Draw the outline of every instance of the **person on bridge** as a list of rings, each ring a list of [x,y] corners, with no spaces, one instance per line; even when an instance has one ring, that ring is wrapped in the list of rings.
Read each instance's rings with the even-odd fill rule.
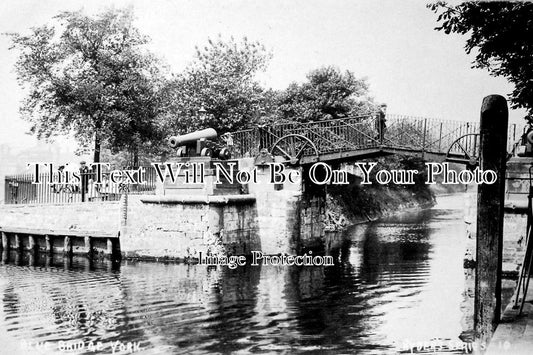
[[[379,109],[375,123],[375,127],[377,132],[378,132],[378,137],[380,144],[383,144],[383,140],[386,129],[386,113],[387,105],[385,104],[381,104],[379,108]]]

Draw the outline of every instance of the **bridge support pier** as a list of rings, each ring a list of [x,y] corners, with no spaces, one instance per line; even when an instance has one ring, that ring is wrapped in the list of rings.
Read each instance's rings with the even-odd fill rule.
[[[258,183],[248,185],[249,193],[255,195],[256,199],[257,219],[257,225],[260,239],[261,251],[266,254],[277,254],[282,253],[293,254],[297,252],[299,246],[300,222],[300,217],[299,212],[303,190],[301,184],[294,184],[286,182],[282,184],[270,184],[269,166],[257,166]],[[242,159],[240,162],[240,169],[254,168],[252,159]],[[301,168],[297,167],[295,169],[301,171]],[[293,168],[287,167],[288,170]]]
[[[320,249],[324,247],[325,235],[324,221],[326,197],[325,188],[305,183],[304,170],[301,166],[284,166],[287,171],[297,170],[302,178],[298,183],[292,183],[287,181],[282,184],[269,184],[269,166],[257,166],[258,183],[248,185],[249,193],[256,195],[257,218],[261,249],[265,254],[277,254],[282,253],[293,254],[312,249]],[[253,169],[253,160],[243,159],[240,162],[240,169]]]

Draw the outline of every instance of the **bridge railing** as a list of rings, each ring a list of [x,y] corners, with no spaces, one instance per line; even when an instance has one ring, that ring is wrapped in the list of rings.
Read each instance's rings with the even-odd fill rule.
[[[259,136],[258,128],[252,128],[234,132],[231,134],[232,140],[232,155],[237,158],[248,157],[253,157],[257,155],[260,151]]]
[[[366,149],[372,147],[376,147],[380,144],[375,126],[375,118],[371,116],[360,116],[356,117],[346,118],[303,123],[297,122],[287,122],[253,128],[239,131],[232,133],[234,157],[251,157],[257,155],[261,149],[265,148],[269,150],[275,145],[277,141],[288,135],[299,135],[307,138],[313,142],[320,154],[340,151]],[[313,150],[310,146],[304,153],[314,154]]]
[[[383,145],[389,148],[402,149],[441,154],[445,154],[455,141],[459,138],[467,135],[462,142],[463,148],[468,152],[476,150],[479,145],[478,139],[473,135],[479,132],[479,124],[474,122],[469,122],[446,120],[440,120],[394,115],[389,115],[387,118],[387,128],[385,134]],[[464,153],[462,149],[454,146],[450,153],[455,153],[460,154]]]
[[[297,122],[286,122],[239,131],[232,134],[234,145],[234,157],[252,157],[258,154],[261,149],[265,148],[270,151],[277,141],[289,135],[299,135],[305,137],[314,143],[319,155],[338,152],[380,148],[408,151],[424,152],[442,155],[449,153],[453,155],[462,155],[476,156],[479,148],[479,123],[448,120],[443,120],[397,115],[387,115],[385,128],[379,124],[379,118],[376,114],[363,116],[303,123]],[[509,128],[509,141],[515,142],[517,138],[515,125]],[[307,147],[304,152],[304,156],[316,154],[311,147]],[[460,142],[455,142],[460,138]]]

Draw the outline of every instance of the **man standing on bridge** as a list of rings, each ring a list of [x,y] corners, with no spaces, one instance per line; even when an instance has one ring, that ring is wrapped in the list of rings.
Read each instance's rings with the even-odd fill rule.
[[[375,128],[378,133],[378,136],[380,144],[383,144],[383,140],[386,129],[386,113],[387,105],[383,103],[383,104],[380,105],[378,113],[376,119],[375,124]]]

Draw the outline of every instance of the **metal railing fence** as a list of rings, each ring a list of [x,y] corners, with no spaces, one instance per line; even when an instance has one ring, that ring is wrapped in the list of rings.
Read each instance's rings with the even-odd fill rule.
[[[157,178],[155,169],[151,166],[145,168],[144,178],[147,184],[116,183],[112,183],[108,172],[102,173],[102,180],[100,184],[96,183],[96,172],[91,171],[78,173],[79,178],[75,178],[70,174],[70,182],[63,180],[60,183],[56,174],[51,179],[49,173],[43,173],[39,174],[39,184],[35,183],[36,177],[32,174],[18,174],[5,176],[5,204],[55,204],[85,202],[104,201],[114,201],[119,200],[121,194],[154,194],[155,192]]]
[[[376,148],[386,148],[400,150],[423,152],[446,155],[447,153],[461,155],[467,152],[474,155],[479,148],[479,123],[448,120],[440,120],[398,115],[387,115],[383,125],[379,122],[379,114],[355,117],[303,123],[297,122],[286,122],[242,130],[232,133],[233,149],[233,156],[236,158],[256,156],[263,148],[269,150],[281,139],[290,135],[301,135],[314,143],[317,152],[313,151],[312,147],[307,147],[303,155],[317,154],[319,155],[338,152]],[[509,142],[516,142],[516,125],[512,124],[509,129]],[[461,144],[454,144],[455,141],[462,137]]]

